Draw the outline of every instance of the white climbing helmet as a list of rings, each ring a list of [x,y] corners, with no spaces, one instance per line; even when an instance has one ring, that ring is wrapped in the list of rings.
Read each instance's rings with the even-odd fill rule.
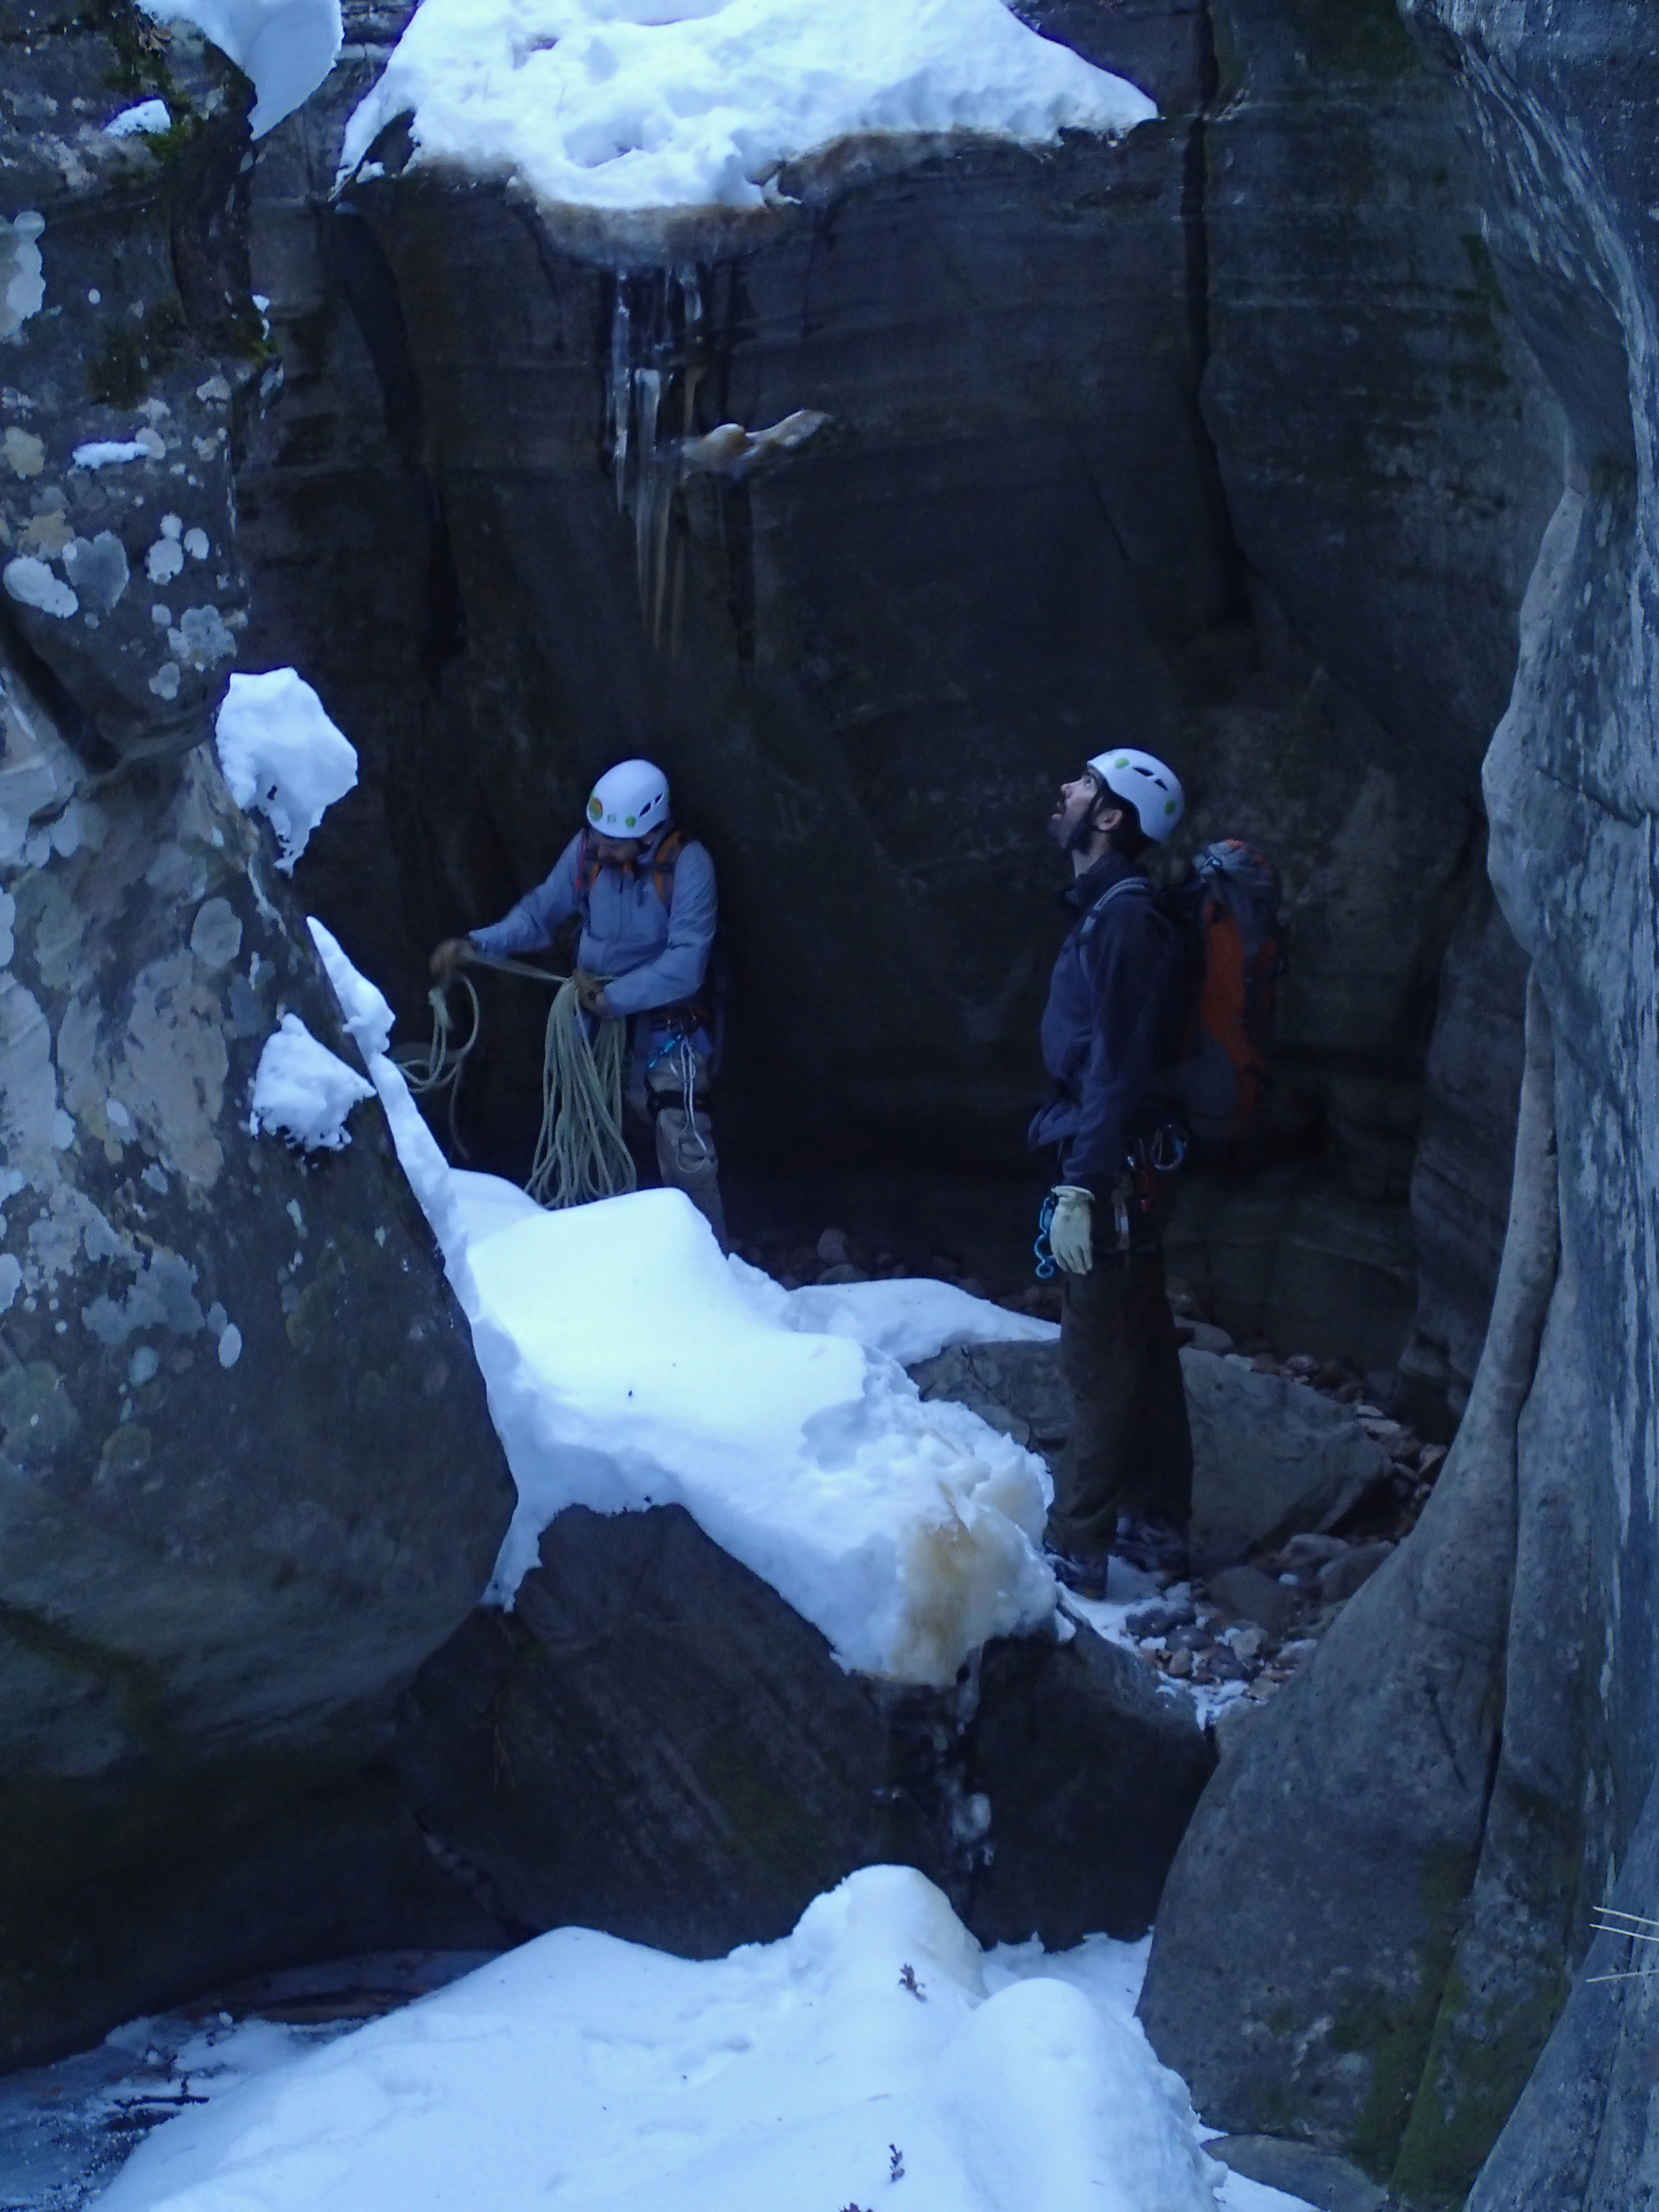
[[[599,835],[617,839],[644,838],[663,827],[669,819],[669,786],[665,774],[651,762],[635,758],[618,763],[600,776],[593,787],[586,808],[587,823]]]
[[[1184,793],[1173,770],[1147,752],[1125,747],[1091,757],[1086,765],[1111,793],[1133,803],[1145,835],[1154,842],[1164,842],[1178,826],[1184,814]]]

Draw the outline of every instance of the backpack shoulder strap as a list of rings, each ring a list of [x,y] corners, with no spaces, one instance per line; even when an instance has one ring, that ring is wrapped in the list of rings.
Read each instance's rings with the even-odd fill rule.
[[[599,871],[599,865],[596,848],[587,828],[584,826],[581,831],[574,875],[574,885],[579,902],[585,909]]]
[[[684,834],[677,828],[671,827],[663,836],[652,856],[651,872],[653,886],[665,908],[671,907],[676,866],[686,843]]]
[[[1155,889],[1149,878],[1138,873],[1132,873],[1118,879],[1097,898],[1085,914],[1078,931],[1079,943],[1086,942],[1091,936],[1100,919],[1109,906],[1126,894],[1138,893],[1146,896],[1150,902],[1156,900]]]

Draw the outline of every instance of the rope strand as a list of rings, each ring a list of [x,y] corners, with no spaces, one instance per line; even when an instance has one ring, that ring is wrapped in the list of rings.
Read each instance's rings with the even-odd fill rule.
[[[542,1119],[526,1193],[544,1207],[556,1211],[637,1188],[637,1171],[623,1133],[622,1113],[628,1024],[623,1020],[603,1019],[592,1041],[581,1012],[575,981],[524,962],[474,952],[471,963],[556,987],[544,1034]],[[428,997],[433,1013],[433,1035],[427,1045],[404,1047],[392,1054],[413,1095],[422,1097],[447,1094],[447,1118],[452,1143],[464,1162],[469,1157],[458,1133],[458,1105],[461,1079],[482,1026],[479,998],[469,977],[457,972],[434,984]],[[471,1005],[471,1027],[464,1044],[452,1042],[456,1026],[446,995],[450,983],[458,981]]]
[[[555,996],[545,1033],[543,1077],[544,1111],[535,1157],[526,1191],[539,1204],[554,1211],[632,1191],[637,1187],[637,1173],[622,1131],[622,1096],[627,1024],[621,1020],[602,1019],[594,1042],[589,1040],[574,980],[565,981]]]

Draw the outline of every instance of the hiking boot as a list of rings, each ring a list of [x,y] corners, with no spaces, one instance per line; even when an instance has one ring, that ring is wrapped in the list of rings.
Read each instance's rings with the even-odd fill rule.
[[[1109,1561],[1106,1555],[1071,1554],[1045,1547],[1044,1557],[1056,1579],[1073,1593],[1088,1601],[1102,1601],[1106,1595]]]
[[[1168,1522],[1128,1515],[1120,1516],[1113,1547],[1114,1554],[1144,1571],[1158,1575],[1171,1581],[1184,1579],[1190,1571],[1190,1557],[1186,1534]]]

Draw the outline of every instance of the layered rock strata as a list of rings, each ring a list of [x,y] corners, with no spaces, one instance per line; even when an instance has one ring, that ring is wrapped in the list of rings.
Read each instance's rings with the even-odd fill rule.
[[[710,1956],[787,1931],[810,1899],[861,1864],[915,1863],[940,1884],[981,1939],[1073,1943],[1094,1928],[1133,1940],[1149,1925],[1175,1848],[1215,1759],[1187,1696],[1158,1689],[1149,1668],[1089,1632],[992,1644],[946,1692],[908,1689],[842,1671],[821,1635],[675,1507],[605,1517],[574,1507],[551,1522],[511,1614],[478,1613],[420,1674],[404,1712],[398,1753],[410,1803],[456,1873],[498,1914],[532,1928],[586,1923],[686,1955]]]

